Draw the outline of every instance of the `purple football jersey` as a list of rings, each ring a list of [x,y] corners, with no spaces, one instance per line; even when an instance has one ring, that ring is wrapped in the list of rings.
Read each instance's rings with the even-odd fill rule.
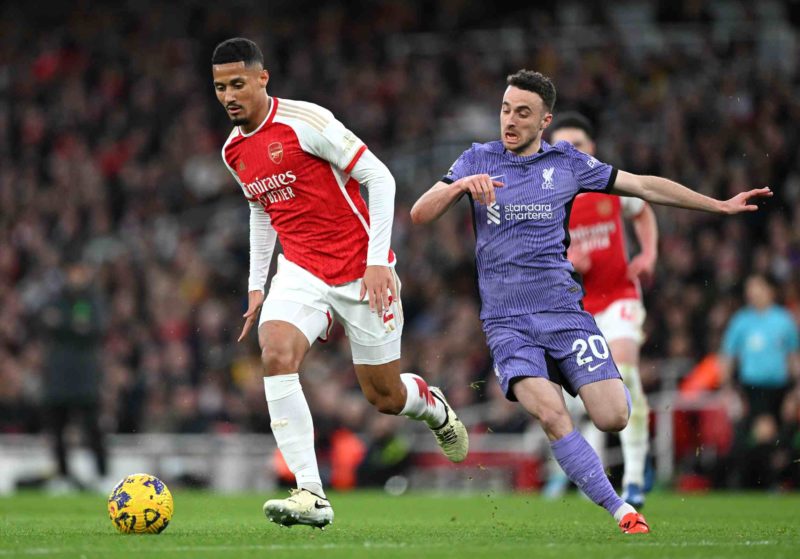
[[[504,187],[496,189],[496,202],[489,207],[471,200],[476,236],[476,255],[482,319],[514,316],[572,307],[582,299],[583,293],[579,278],[566,256],[569,244],[568,221],[572,203],[577,193],[589,191],[606,191],[615,183],[616,169],[574,148],[570,143],[562,141],[552,146],[543,141],[539,152],[529,156],[518,156],[504,149],[501,141],[496,141],[484,144],[475,144],[461,155],[442,180],[451,183],[465,176],[485,173],[503,183]]]

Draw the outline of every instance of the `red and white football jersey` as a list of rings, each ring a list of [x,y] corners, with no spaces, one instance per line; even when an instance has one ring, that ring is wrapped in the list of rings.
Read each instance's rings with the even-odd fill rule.
[[[569,224],[569,230],[572,246],[591,255],[591,268],[582,276],[586,293],[583,302],[585,310],[593,315],[603,311],[614,302],[621,299],[641,299],[640,284],[627,277],[628,257],[622,216],[631,217],[638,215],[644,209],[644,203],[641,199],[629,197],[621,197],[599,193],[584,193],[577,196],[573,204]]]
[[[236,126],[222,148],[223,159],[249,201],[259,203],[270,216],[272,226],[276,230],[286,258],[331,285],[343,284],[363,277],[366,265],[369,236],[369,214],[357,181],[349,176],[367,146],[326,109],[312,103],[271,97],[271,106],[265,121],[253,132],[245,134]],[[395,262],[390,250],[389,263]]]

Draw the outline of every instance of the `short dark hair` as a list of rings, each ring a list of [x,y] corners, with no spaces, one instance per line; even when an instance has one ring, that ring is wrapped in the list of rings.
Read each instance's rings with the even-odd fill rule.
[[[515,73],[507,76],[507,84],[521,89],[533,92],[539,95],[550,112],[553,110],[556,99],[556,89],[550,78],[538,72],[522,69]]]
[[[549,128],[549,131],[551,135],[561,128],[574,128],[582,130],[585,132],[589,139],[594,140],[594,128],[590,120],[582,114],[574,111],[567,111],[559,114]]]
[[[212,56],[212,64],[216,65],[243,61],[246,67],[258,64],[263,67],[264,60],[262,52],[256,43],[248,39],[240,37],[234,37],[226,40],[218,44],[215,49]]]

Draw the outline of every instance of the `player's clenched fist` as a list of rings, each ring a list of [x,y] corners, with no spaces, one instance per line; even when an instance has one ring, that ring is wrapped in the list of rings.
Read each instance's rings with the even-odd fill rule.
[[[491,205],[496,201],[494,189],[502,186],[503,188],[504,184],[491,178],[488,174],[481,174],[464,177],[455,182],[462,191],[469,193],[473,199],[484,205]]]

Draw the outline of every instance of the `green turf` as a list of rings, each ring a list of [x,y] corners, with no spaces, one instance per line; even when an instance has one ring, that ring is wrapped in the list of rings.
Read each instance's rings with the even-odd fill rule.
[[[262,495],[232,496],[174,491],[176,513],[168,529],[159,536],[118,535],[105,513],[105,499],[101,496],[48,497],[34,493],[0,499],[0,559],[9,557],[110,558],[238,558],[267,557],[272,559],[376,557],[380,559],[407,558],[482,558],[519,559],[531,557],[564,559],[698,557],[703,558],[768,557],[772,559],[800,557],[800,497],[757,494],[686,496],[661,494],[651,495],[645,512],[654,532],[646,536],[623,536],[603,510],[576,496],[552,504],[532,495],[506,495],[486,494],[450,497],[421,494],[393,497],[380,493],[352,493],[331,496],[336,512],[335,524],[323,532],[305,527],[280,528],[265,521],[261,513]]]

